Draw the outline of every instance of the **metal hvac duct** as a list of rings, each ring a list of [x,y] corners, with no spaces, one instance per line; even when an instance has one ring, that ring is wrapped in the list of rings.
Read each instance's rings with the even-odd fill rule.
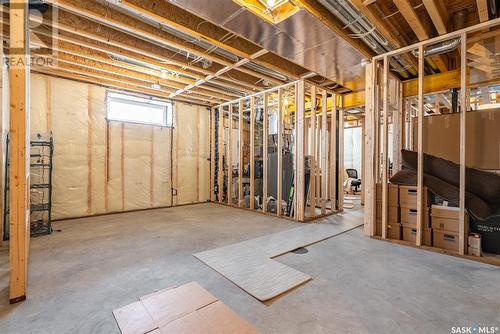
[[[430,56],[437,55],[453,51],[458,48],[461,42],[461,38],[459,37],[457,38],[440,43],[433,45],[429,47],[424,50],[424,57],[428,57]],[[414,56],[418,58],[419,54],[418,50],[413,50],[412,53]]]

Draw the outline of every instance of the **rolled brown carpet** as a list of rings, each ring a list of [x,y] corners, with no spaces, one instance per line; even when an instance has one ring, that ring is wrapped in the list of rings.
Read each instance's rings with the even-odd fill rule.
[[[500,210],[500,176],[493,173],[487,172],[472,168],[466,168],[466,200],[465,206],[469,213],[477,219],[484,220],[489,218]],[[458,205],[459,201],[459,192],[460,166],[450,161],[424,153],[424,185],[431,191],[450,203]],[[406,150],[402,150],[402,163],[403,169],[397,172],[390,180],[390,183],[406,185],[416,185],[417,181],[417,163],[418,159],[417,152]]]

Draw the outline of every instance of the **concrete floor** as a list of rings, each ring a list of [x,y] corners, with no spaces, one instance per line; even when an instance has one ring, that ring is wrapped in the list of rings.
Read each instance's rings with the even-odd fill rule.
[[[31,245],[28,301],[12,306],[8,305],[8,248],[0,249],[0,333],[119,333],[111,312],[115,308],[129,304],[144,295],[165,287],[196,281],[264,333],[451,333],[452,326],[487,326],[500,327],[500,268],[375,240],[364,237],[360,228],[308,247],[309,253],[300,255],[291,253],[281,256],[278,260],[313,277],[312,281],[267,304],[260,303],[217,273],[194,258],[193,253],[296,227],[297,223],[210,204],[199,205],[66,221],[55,224],[55,228],[63,230],[50,236],[33,239]],[[340,223],[345,219],[354,219],[347,213],[343,216],[329,217],[324,220]]]

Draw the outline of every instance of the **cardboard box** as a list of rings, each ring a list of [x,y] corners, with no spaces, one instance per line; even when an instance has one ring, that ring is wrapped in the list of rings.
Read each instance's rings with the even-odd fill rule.
[[[417,215],[418,211],[415,208],[402,206],[401,208],[400,206],[400,223],[406,225],[408,225],[412,227],[416,227],[417,225]],[[424,228],[426,228],[430,227],[429,222],[429,209],[427,208],[425,209],[424,210]]]
[[[433,229],[458,233],[459,231],[459,221],[458,219],[454,219],[442,218],[431,216],[431,225]]]
[[[397,223],[399,222],[399,207],[390,205],[388,207],[388,222],[392,222]],[[377,206],[376,217],[378,220],[382,219],[382,204],[377,202]]]
[[[472,219],[470,225],[470,232],[481,234],[481,243],[482,251],[488,253],[496,254],[500,254],[500,218],[496,216],[484,221],[479,221]]]
[[[459,220],[460,209],[456,207],[452,207],[437,205],[432,205],[431,210],[431,216],[434,217],[440,218],[451,219]]]
[[[388,204],[391,206],[398,206],[399,204],[399,189],[398,185],[392,184],[388,184]],[[376,197],[377,203],[382,203],[382,186],[379,182],[376,186]]]
[[[433,230],[433,246],[439,248],[448,250],[458,252],[459,248],[459,237],[458,233],[454,232],[445,231],[439,230]]]
[[[182,286],[164,289],[142,297],[134,303],[113,311],[113,314],[122,334],[179,333],[235,333],[258,334],[259,332],[255,329],[244,319],[240,317],[196,282],[192,282]]]
[[[479,234],[470,234],[468,238],[468,254],[474,256],[480,257],[481,255],[481,235]]]
[[[399,202],[401,206],[404,206],[416,208],[417,206],[417,186],[399,186]],[[424,207],[429,207],[430,203],[430,197],[427,188],[423,186],[423,199]]]
[[[402,225],[402,232],[403,238],[402,240],[416,243],[416,239],[417,231],[416,227],[411,226],[407,225]],[[432,229],[427,228],[423,230],[423,235],[422,244],[428,246],[432,246]]]
[[[401,225],[396,222],[392,222],[387,224],[387,238],[395,240],[401,240]],[[381,220],[377,220],[376,229],[376,235],[378,236],[382,236],[382,224]]]

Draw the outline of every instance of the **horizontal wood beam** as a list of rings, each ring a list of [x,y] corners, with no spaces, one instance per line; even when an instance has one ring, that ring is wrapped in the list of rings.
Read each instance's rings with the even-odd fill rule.
[[[454,70],[447,72],[424,76],[423,81],[424,79],[423,89],[424,87],[424,95],[433,92],[438,92],[460,87],[460,70]],[[410,80],[403,81],[403,96],[405,97],[418,96],[418,78]]]

